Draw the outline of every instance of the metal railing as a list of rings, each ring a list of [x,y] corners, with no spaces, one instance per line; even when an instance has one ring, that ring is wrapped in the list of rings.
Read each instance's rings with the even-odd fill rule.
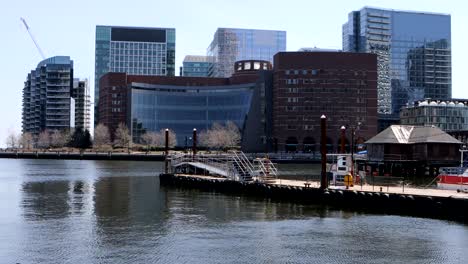
[[[258,181],[265,182],[276,182],[278,171],[276,167],[271,161],[269,158],[256,158],[254,161],[254,167],[256,172],[257,172],[256,176]]]
[[[170,156],[170,161],[171,167],[174,172],[178,166],[187,165],[203,169],[211,173],[220,175],[236,181],[250,181],[255,180],[265,182],[276,180],[278,171],[272,162],[266,158],[257,158],[253,164],[244,153],[240,151],[230,151],[232,152],[221,154],[199,154],[195,155],[187,154],[174,154]]]

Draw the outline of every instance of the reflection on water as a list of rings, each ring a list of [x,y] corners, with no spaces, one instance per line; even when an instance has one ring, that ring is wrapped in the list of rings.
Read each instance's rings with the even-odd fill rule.
[[[468,227],[460,224],[444,221],[396,216],[373,215],[331,210],[325,207],[272,202],[264,199],[224,195],[218,193],[160,187],[157,175],[164,164],[157,162],[85,161],[0,160],[0,195],[0,263],[315,263],[347,263],[351,262],[396,263],[465,263],[468,256]],[[296,172],[293,165],[288,167],[291,174],[304,175],[301,169],[308,173],[301,165]]]

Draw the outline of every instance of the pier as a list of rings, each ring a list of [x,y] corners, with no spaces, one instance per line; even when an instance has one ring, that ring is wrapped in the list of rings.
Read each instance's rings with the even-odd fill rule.
[[[331,206],[336,208],[358,210],[367,210],[378,213],[407,215],[455,220],[468,222],[468,193],[454,190],[445,190],[429,188],[418,188],[405,186],[373,185],[356,185],[348,189],[344,186],[331,186],[322,189],[319,181],[290,180],[278,178],[278,172],[274,166],[267,158],[249,165],[242,157],[243,153],[232,153],[218,157],[204,155],[190,156],[190,155],[171,157],[171,171],[160,175],[160,182],[162,186],[169,186],[220,192],[230,194],[260,197],[274,201],[280,202],[284,201],[297,203],[316,204]]]

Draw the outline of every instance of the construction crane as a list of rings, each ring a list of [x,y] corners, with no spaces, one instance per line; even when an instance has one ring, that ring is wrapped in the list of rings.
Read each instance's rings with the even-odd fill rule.
[[[21,17],[20,19],[23,23],[31,38],[39,52],[43,60],[44,58],[45,60],[45,56],[43,52],[39,46],[32,33],[31,32],[29,27],[27,23],[24,18]]]

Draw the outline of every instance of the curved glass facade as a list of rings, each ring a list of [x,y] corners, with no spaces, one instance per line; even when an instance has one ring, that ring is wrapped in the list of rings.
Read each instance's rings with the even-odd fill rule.
[[[250,84],[202,87],[198,86],[190,87],[159,85],[138,84],[133,83],[131,91],[131,121],[132,135],[134,142],[140,142],[140,136],[149,131],[158,131],[162,129],[168,128],[172,130],[176,133],[179,146],[184,146],[186,138],[191,138],[194,128],[201,132],[211,127],[213,123],[217,122],[223,124],[227,121],[232,121],[242,130],[244,123],[252,102],[252,97],[255,84]]]

